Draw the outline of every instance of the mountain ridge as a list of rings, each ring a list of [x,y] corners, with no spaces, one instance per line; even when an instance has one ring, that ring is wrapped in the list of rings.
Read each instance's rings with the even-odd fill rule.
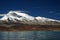
[[[8,22],[12,22],[13,24],[13,22],[18,23],[27,24],[40,25],[60,25],[60,21],[58,20],[51,19],[43,17],[37,16],[39,17],[34,17],[27,14],[20,11],[10,11],[10,12],[0,19],[0,21],[6,21],[8,24]]]

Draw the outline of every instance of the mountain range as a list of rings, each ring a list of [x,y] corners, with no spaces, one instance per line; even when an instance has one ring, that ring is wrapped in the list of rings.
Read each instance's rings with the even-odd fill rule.
[[[26,13],[19,11],[11,11],[9,12],[0,19],[0,23],[2,24],[7,23],[7,24],[18,23],[23,24],[36,25],[60,25],[60,21],[58,20],[47,18],[38,16],[36,17],[29,15]]]

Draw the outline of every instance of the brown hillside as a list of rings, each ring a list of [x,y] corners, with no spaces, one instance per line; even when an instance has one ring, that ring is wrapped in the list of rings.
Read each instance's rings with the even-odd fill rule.
[[[29,25],[25,24],[27,25],[24,24],[23,25],[19,25],[7,26],[0,26],[0,31],[60,31],[60,25]]]

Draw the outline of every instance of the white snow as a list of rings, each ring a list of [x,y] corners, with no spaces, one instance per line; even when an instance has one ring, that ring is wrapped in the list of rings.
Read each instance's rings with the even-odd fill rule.
[[[56,20],[48,18],[38,16],[36,17],[31,16],[23,12],[19,11],[10,11],[10,12],[0,19],[1,20],[7,20],[9,18],[11,20],[15,21],[15,19],[22,21],[24,20],[28,20],[31,21],[29,20],[35,21],[35,19],[39,21],[39,23],[43,22],[44,23],[46,21],[53,21],[60,22],[59,20]],[[15,14],[15,15],[14,16],[14,14]],[[19,16],[19,17],[18,18],[18,16]],[[36,22],[37,24],[37,21]]]
[[[44,20],[51,21],[55,21],[60,22],[59,20],[56,20],[48,18],[38,16],[38,17],[35,18],[38,20]]]
[[[14,13],[15,13],[20,16],[24,17],[30,20],[33,20],[35,18],[25,13],[23,13],[19,11],[10,11],[9,13],[2,18],[1,19],[1,20],[5,20],[10,17],[12,18],[16,18],[19,19],[17,20],[22,19],[17,17],[10,15]]]

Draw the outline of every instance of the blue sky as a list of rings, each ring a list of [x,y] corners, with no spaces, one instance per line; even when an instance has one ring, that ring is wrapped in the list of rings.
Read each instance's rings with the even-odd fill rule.
[[[1,14],[6,13],[7,13],[11,10],[20,10],[24,11],[33,16],[40,16],[54,19],[60,20],[60,0],[0,0],[0,12]]]

